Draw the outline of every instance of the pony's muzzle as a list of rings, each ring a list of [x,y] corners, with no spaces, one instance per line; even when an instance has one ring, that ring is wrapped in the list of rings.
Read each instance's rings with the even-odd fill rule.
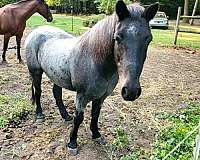
[[[51,17],[47,19],[47,22],[52,22],[53,21],[53,17]]]
[[[129,88],[125,86],[125,87],[122,88],[122,93],[121,93],[123,98],[125,99],[123,100],[129,101],[133,101],[137,99],[141,94],[141,87],[135,88],[133,89],[129,89]]]

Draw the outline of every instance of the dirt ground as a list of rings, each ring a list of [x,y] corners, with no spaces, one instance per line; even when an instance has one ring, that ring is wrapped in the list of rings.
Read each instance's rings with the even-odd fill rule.
[[[106,138],[108,143],[105,147],[94,143],[91,139],[91,135],[89,127],[90,121],[90,103],[86,109],[84,121],[80,128],[78,141],[80,146],[80,153],[76,156],[70,156],[65,146],[69,139],[69,135],[72,125],[63,122],[57,108],[51,91],[52,85],[50,81],[44,76],[43,81],[42,105],[46,116],[46,121],[42,124],[36,124],[34,121],[34,114],[29,115],[28,119],[15,128],[7,128],[0,131],[0,160],[25,160],[27,159],[34,160],[104,160],[111,159],[112,155],[110,145],[116,135],[115,128],[120,124],[124,129],[128,135],[129,139],[129,143],[128,148],[124,148],[123,153],[129,153],[138,149],[142,151],[140,155],[150,155],[152,151],[152,144],[158,131],[164,124],[158,122],[155,116],[156,113],[165,112],[175,112],[179,107],[184,107],[186,103],[192,100],[200,101],[200,55],[198,51],[194,53],[190,51],[164,48],[158,48],[150,47],[147,60],[145,63],[144,70],[141,79],[141,83],[143,90],[141,97],[136,102],[126,102],[121,98],[119,86],[116,88],[111,96],[107,98],[102,109],[100,119],[100,130]],[[31,92],[30,87],[30,81],[26,65],[18,64],[15,53],[16,49],[9,49],[7,53],[8,64],[0,64],[0,78],[7,82],[0,85],[0,94],[9,95],[17,93],[30,97]],[[74,103],[75,93],[65,90],[63,98],[68,110],[73,114],[75,105]],[[9,47],[16,46],[14,37],[10,42]],[[27,29],[23,38],[23,44],[25,38],[31,29]],[[4,44],[2,35],[0,38],[0,45]],[[25,62],[24,51],[22,47],[22,55]],[[8,134],[13,134],[9,139],[7,136]]]

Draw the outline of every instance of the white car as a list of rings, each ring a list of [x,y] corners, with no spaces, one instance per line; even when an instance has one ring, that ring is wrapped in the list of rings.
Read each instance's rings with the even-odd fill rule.
[[[153,19],[152,20],[151,19],[149,23],[150,27],[153,27],[151,28],[156,27],[168,29],[168,18],[164,12],[157,12],[157,13]]]

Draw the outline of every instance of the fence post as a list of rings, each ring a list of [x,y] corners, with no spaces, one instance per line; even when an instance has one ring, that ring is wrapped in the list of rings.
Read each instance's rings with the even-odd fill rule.
[[[196,0],[195,3],[192,14],[192,16],[194,16],[196,12],[198,4],[198,0]],[[194,19],[191,19],[190,21],[190,25],[193,25]]]
[[[181,13],[181,7],[178,8],[177,19],[175,29],[175,34],[174,41],[174,45],[176,45],[177,41],[178,34],[179,28],[180,19]]]
[[[73,9],[74,11],[73,3],[71,6],[71,17],[72,27],[71,25],[72,29],[73,32],[74,28],[73,30],[74,25],[74,19],[73,18],[74,14]]]

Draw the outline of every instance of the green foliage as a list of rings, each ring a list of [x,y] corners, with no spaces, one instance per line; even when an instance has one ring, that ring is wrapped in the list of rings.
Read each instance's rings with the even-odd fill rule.
[[[116,138],[113,140],[112,145],[113,150],[116,150],[121,149],[128,145],[129,141],[128,139],[128,135],[127,134],[121,126],[120,126],[115,129],[116,133]]]
[[[120,160],[141,160],[139,158],[139,154],[133,153],[129,155],[125,155],[120,158]]]
[[[90,21],[88,20],[84,20],[83,23],[84,28],[85,27],[89,27]]]
[[[61,6],[65,6],[69,5],[69,1],[63,0],[47,0],[47,4],[50,6],[54,7],[57,6],[55,7]]]
[[[88,27],[92,28],[98,21],[98,19],[92,18],[93,19],[88,19],[83,21],[83,25],[84,27]]]
[[[155,151],[153,156],[150,158],[153,160],[160,160],[164,158],[177,144],[185,138],[187,134],[191,131],[198,125],[200,118],[200,104],[198,103],[190,102],[187,109],[180,113],[168,114],[164,114],[164,116],[159,115],[159,117],[157,114],[157,118],[168,120],[170,121],[170,125],[166,127],[161,130],[158,136],[154,147]],[[176,159],[183,160],[192,160],[192,155],[193,149],[195,145],[195,138],[197,134],[197,132],[196,132],[185,141],[177,150],[172,153],[171,157],[168,158],[168,160],[178,160]]]
[[[8,4],[16,2],[16,0],[1,0],[0,3],[0,7],[2,7]]]
[[[94,2],[99,4],[98,8],[100,12],[103,12],[108,15],[113,13],[113,12],[115,8],[116,0],[97,0]],[[123,1],[127,3],[125,4],[128,4],[133,3],[129,0],[125,0]]]
[[[0,95],[0,128],[2,128],[6,126],[7,124],[13,120],[18,121],[18,120],[23,118],[24,116],[25,115],[32,110],[32,105],[31,105],[29,100],[25,97],[19,94],[10,96]]]

